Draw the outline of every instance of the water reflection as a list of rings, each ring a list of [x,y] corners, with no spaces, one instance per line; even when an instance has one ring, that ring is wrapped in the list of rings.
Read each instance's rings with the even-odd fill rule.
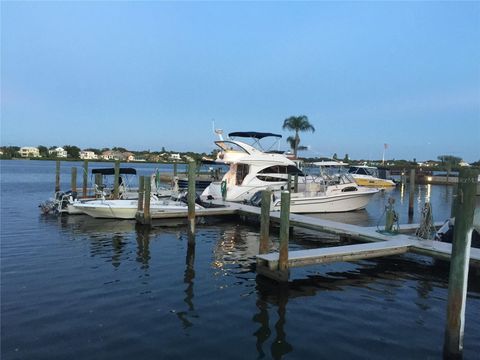
[[[400,204],[403,204],[405,200],[405,191],[406,187],[405,183],[402,183],[400,186]]]
[[[158,259],[160,253],[165,254],[165,248],[172,252],[167,255],[177,260],[169,263],[168,270],[180,277],[168,292],[167,299],[178,309],[172,317],[173,323],[189,336],[193,334],[192,327],[198,330],[203,326],[197,319],[202,316],[206,318],[212,315],[205,310],[205,296],[195,297],[195,292],[200,295],[207,291],[215,291],[224,286],[229,287],[228,296],[242,300],[228,302],[227,307],[218,306],[218,312],[230,312],[232,304],[248,309],[246,318],[253,330],[249,332],[251,349],[260,358],[280,359],[289,354],[295,354],[304,344],[292,330],[291,322],[299,320],[299,313],[306,312],[292,299],[316,296],[330,296],[334,291],[347,303],[358,300],[359,292],[378,303],[384,301],[390,304],[404,306],[405,302],[413,303],[419,309],[416,313],[419,322],[423,321],[423,313],[435,308],[439,295],[438,288],[446,289],[445,280],[448,276],[448,263],[434,261],[430,258],[414,255],[395,256],[387,258],[296,269],[292,271],[293,279],[283,286],[255,274],[255,256],[258,252],[258,228],[234,223],[223,223],[216,226],[197,227],[197,246],[186,238],[186,227],[176,228],[182,239],[181,247],[171,236],[168,241],[153,241],[157,235],[167,232],[164,228],[135,227],[133,223],[77,217],[67,217],[44,220],[79,240],[89,239],[90,245],[90,254],[104,258],[116,267],[131,254],[135,256],[130,263],[144,271],[155,268],[156,274],[163,277],[162,270],[151,263],[153,257]],[[308,236],[296,230],[291,243],[291,248],[319,247],[318,242],[308,245]],[[480,294],[480,282],[477,277],[471,275],[469,281],[469,294]],[[341,311],[348,305],[320,304],[317,310],[327,312],[331,308]],[[278,234],[274,231],[270,233],[273,241],[272,249],[276,247]],[[128,285],[134,287],[138,278],[135,273]],[[152,299],[162,291],[152,286]],[[214,296],[224,296],[228,292],[215,292]],[[405,288],[411,290],[405,300]],[[212,248],[214,261],[210,263]],[[129,242],[131,251],[125,251]],[[243,305],[251,299],[251,304]],[[199,259],[208,261],[200,263]],[[132,269],[126,268],[130,274]]]
[[[412,282],[418,297],[413,301],[421,312],[429,311],[432,306],[432,298],[436,297],[435,288],[446,288],[445,279],[448,275],[449,268],[447,262],[440,262],[421,256],[414,255],[410,256],[399,256],[358,262],[354,263],[355,269],[347,271],[330,271],[326,270],[323,274],[317,273],[301,279],[294,279],[285,284],[279,284],[262,276],[256,276],[256,288],[257,294],[256,307],[257,311],[251,319],[257,328],[253,335],[256,340],[256,347],[259,358],[272,358],[279,359],[293,351],[296,346],[289,339],[285,326],[288,320],[288,314],[287,307],[289,300],[302,297],[318,296],[318,292],[329,291],[342,291],[346,301],[352,301],[349,297],[352,291],[344,291],[351,287],[365,289],[388,302],[401,304],[404,300],[398,293]],[[480,289],[480,283],[473,273],[469,280],[469,291],[478,293]],[[272,323],[274,312],[278,317],[277,322]],[[423,317],[419,316],[417,322],[422,322]]]
[[[147,270],[149,267],[149,262],[151,258],[150,251],[150,236],[151,228],[146,226],[136,226],[136,239],[137,243],[136,260],[142,264],[142,269]]]
[[[194,324],[190,321],[189,317],[198,317],[196,313],[193,301],[194,295],[194,285],[195,271],[194,267],[195,257],[195,244],[193,241],[189,241],[187,247],[187,253],[185,263],[184,279],[184,283],[187,284],[184,291],[185,295],[184,300],[187,306],[187,310],[175,313],[181,322],[184,329],[190,328]]]
[[[226,275],[226,269],[231,269],[235,268],[240,273],[247,273],[252,271],[252,266],[259,249],[259,235],[257,231],[253,232],[252,228],[245,226],[236,224],[236,225],[222,228],[213,250],[213,268],[220,270],[217,275]],[[275,244],[271,243],[271,250],[275,251]]]
[[[293,351],[293,346],[287,340],[287,335],[285,330],[286,318],[286,308],[289,297],[289,288],[288,284],[280,284],[272,282],[260,276],[257,276],[257,285],[256,289],[258,294],[257,303],[258,312],[253,317],[253,321],[259,324],[258,330],[253,334],[256,338],[256,347],[260,358],[266,357],[276,359],[280,359],[285,355]],[[272,333],[270,328],[268,306],[268,302],[272,302],[276,307],[278,319],[274,325],[275,333],[275,337],[272,342],[270,348],[270,354],[266,354],[264,348],[265,343],[270,337]]]

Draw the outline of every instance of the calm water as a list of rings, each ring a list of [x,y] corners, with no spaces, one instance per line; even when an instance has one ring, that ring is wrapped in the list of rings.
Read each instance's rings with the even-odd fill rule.
[[[288,286],[281,286],[256,276],[254,258],[258,248],[258,227],[231,220],[197,227],[196,247],[188,248],[185,227],[155,228],[149,231],[136,228],[132,221],[94,220],[85,216],[56,218],[40,216],[37,204],[51,196],[54,185],[55,162],[1,160],[1,359],[175,359],[184,358],[207,359],[305,358],[440,359],[442,351],[447,291],[448,265],[425,257],[409,255],[373,260],[294,269]],[[365,212],[321,216],[328,219],[373,226],[381,219],[387,198],[393,196],[402,222],[407,222],[408,187],[402,196],[401,188],[377,194]],[[471,274],[467,299],[464,355],[466,359],[477,359],[480,352],[480,275]],[[435,221],[443,220],[449,216],[452,189],[444,186],[417,187],[415,222],[419,220],[419,208],[428,197],[432,203]],[[292,249],[339,245],[336,239],[323,239],[311,232],[295,230],[291,244]],[[62,164],[62,187],[68,190],[70,169],[82,163]],[[156,167],[143,163],[138,170],[146,175]],[[274,249],[277,243],[277,234],[273,233]]]

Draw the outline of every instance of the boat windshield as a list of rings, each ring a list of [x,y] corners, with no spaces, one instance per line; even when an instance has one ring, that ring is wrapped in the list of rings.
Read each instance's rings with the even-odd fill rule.
[[[334,175],[324,175],[323,178],[326,183],[331,184],[348,184],[355,183],[355,181],[353,177],[349,174],[345,173],[338,173]]]
[[[223,151],[228,152],[239,152],[249,154],[249,153],[246,149],[242,147],[238,144],[234,142],[230,141],[215,141],[215,144],[223,150]]]
[[[348,172],[351,174],[363,175],[376,176],[376,170],[375,168],[359,167],[351,167]]]

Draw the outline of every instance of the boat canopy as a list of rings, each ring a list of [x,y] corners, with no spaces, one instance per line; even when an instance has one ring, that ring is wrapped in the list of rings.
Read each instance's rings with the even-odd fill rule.
[[[282,138],[282,135],[272,133],[256,132],[233,132],[228,134],[229,137],[241,137],[248,138],[261,139],[267,137],[275,137]]]
[[[116,174],[115,173],[115,169],[113,168],[101,168],[97,169],[92,169],[92,174],[112,175]],[[129,174],[134,175],[137,173],[135,169],[133,168],[120,168],[120,174]]]

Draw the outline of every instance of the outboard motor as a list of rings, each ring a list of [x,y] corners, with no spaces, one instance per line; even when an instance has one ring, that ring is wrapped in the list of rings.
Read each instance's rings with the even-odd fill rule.
[[[258,191],[250,198],[249,203],[249,204],[253,206],[260,207],[261,205],[262,195],[262,191]]]

